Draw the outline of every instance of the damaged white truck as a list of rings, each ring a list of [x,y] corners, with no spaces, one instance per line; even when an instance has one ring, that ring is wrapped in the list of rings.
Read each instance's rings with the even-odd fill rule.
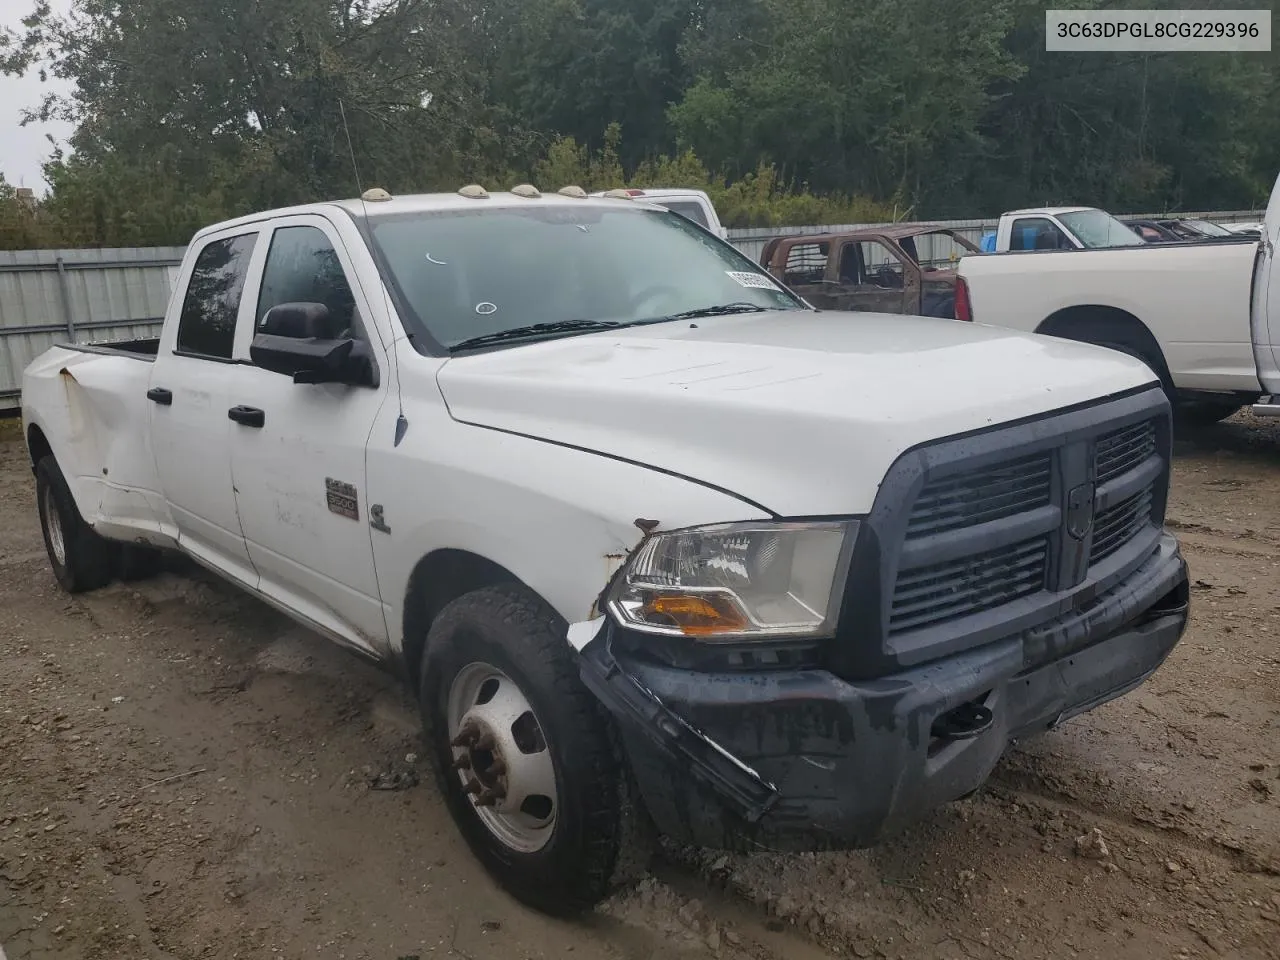
[[[1187,568],[1164,522],[1170,467],[1170,405],[1144,364],[1110,349],[949,320],[814,311],[723,241],[677,215],[638,200],[520,187],[500,194],[469,186],[452,195],[365,198],[264,213],[205,229],[191,242],[159,340],[52,348],[25,371],[22,408],[50,562],[64,589],[83,592],[144,571],[157,549],[177,549],[323,634],[401,674],[419,697],[430,757],[461,833],[494,876],[524,902],[560,914],[588,908],[608,892],[641,825],[691,843],[730,849],[806,850],[864,846],[982,785],[1011,739],[1046,729],[1132,689],[1158,668],[1182,636],[1188,616]]]

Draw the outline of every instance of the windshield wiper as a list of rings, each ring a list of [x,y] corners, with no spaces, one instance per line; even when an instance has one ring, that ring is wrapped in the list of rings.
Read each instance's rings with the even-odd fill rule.
[[[573,319],[533,324],[507,329],[471,338],[452,345],[451,351],[490,344],[565,332],[585,332],[612,329],[622,325],[616,321]]]
[[[681,320],[746,313],[766,312],[769,308],[747,302],[734,302],[690,310],[666,316],[664,320]]]

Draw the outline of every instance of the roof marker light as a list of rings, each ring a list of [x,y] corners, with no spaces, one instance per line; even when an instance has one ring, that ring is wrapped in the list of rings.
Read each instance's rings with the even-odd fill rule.
[[[471,184],[461,188],[457,191],[460,196],[470,199],[486,199],[490,196],[484,187],[477,184]]]
[[[563,187],[558,191],[559,195],[572,198],[581,199],[587,198],[588,194],[582,187],[575,185],[569,185]]]
[[[366,202],[383,202],[390,201],[393,197],[385,190],[378,187],[373,187],[363,192],[361,199]]]
[[[521,184],[512,187],[510,191],[513,195],[528,199],[533,199],[541,196],[540,191],[532,185],[528,184]]]

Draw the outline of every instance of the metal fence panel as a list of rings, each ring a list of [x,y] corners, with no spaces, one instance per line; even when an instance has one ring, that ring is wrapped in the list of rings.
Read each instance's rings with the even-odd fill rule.
[[[184,247],[71,250],[0,251],[0,410],[18,407],[22,372],[33,359],[57,342],[101,342],[157,336],[177,275]]]

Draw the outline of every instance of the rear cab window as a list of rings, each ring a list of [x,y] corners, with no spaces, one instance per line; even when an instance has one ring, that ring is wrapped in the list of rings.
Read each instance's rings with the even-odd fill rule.
[[[796,243],[787,252],[787,257],[783,270],[783,282],[790,285],[819,283],[825,278],[829,254],[829,243],[825,242]]]
[[[227,361],[232,359],[237,319],[251,258],[259,234],[254,232],[236,236],[216,239],[207,243],[197,256],[185,293],[178,326],[175,353],[196,358]]]

